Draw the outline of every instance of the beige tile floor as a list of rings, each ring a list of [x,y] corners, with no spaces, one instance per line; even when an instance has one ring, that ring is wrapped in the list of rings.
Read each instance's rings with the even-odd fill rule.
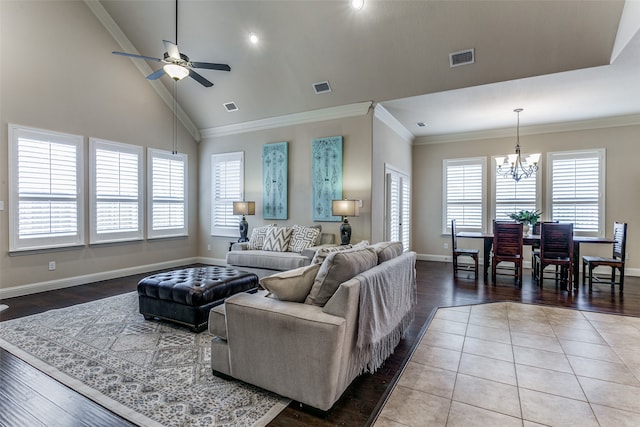
[[[541,425],[564,426],[640,426],[640,318],[628,317],[549,307],[506,302],[439,309],[374,425],[378,427],[397,426],[535,426]]]

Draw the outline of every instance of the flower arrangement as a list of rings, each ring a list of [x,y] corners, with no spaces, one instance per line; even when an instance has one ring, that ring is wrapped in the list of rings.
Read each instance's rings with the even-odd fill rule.
[[[538,222],[541,216],[542,212],[537,210],[520,210],[519,212],[515,212],[508,215],[511,219],[519,222],[533,226]]]

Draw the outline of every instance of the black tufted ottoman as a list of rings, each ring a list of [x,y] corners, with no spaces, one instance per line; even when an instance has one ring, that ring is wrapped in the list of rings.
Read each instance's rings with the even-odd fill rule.
[[[156,317],[190,326],[196,333],[206,329],[211,308],[223,303],[226,298],[234,294],[245,291],[256,291],[258,284],[258,277],[254,274],[225,267],[209,266],[207,267],[189,268],[160,273],[144,278],[138,283],[137,288],[139,299],[139,311],[148,320]]]

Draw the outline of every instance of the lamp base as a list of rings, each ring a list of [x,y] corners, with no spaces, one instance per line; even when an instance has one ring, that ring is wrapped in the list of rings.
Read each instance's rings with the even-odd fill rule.
[[[347,218],[345,217],[342,224],[341,223],[340,229],[341,245],[348,245],[350,242],[351,235],[352,229],[351,231],[351,226],[348,222]]]
[[[248,242],[249,240],[247,237],[248,228],[248,224],[244,215],[243,215],[242,219],[239,223],[240,237],[237,242]]]

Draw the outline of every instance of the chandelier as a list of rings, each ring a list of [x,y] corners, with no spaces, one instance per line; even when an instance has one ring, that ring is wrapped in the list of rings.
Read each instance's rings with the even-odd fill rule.
[[[511,178],[517,182],[524,178],[527,178],[534,174],[538,169],[538,164],[540,153],[530,154],[525,161],[522,160],[519,141],[519,114],[523,111],[522,107],[514,110],[517,114],[517,137],[515,149],[515,154],[511,154],[507,157],[496,157],[497,166],[497,174],[506,178]]]

